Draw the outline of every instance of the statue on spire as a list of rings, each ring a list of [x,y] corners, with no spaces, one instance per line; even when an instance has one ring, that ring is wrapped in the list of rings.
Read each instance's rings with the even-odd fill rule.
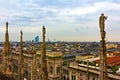
[[[23,34],[22,29],[20,33],[21,33],[21,37]]]
[[[103,12],[99,18],[99,25],[101,34],[101,38],[104,39],[106,34],[105,29],[105,21],[107,18],[107,16],[104,16]]]
[[[107,63],[106,60],[107,62],[106,48],[106,44],[105,37],[106,33],[104,29],[105,29],[105,20],[107,19],[107,15],[106,18],[103,13],[102,13],[100,17],[99,18],[99,24],[101,36],[102,41],[101,39],[100,44],[100,80],[108,80],[107,69]]]
[[[6,31],[8,31],[8,22],[6,22]]]
[[[45,31],[45,26],[43,26],[43,34],[47,33]]]
[[[99,21],[100,31],[104,31],[105,25],[104,23],[106,19],[107,21],[107,16],[103,16],[105,15],[102,13],[99,19]]]

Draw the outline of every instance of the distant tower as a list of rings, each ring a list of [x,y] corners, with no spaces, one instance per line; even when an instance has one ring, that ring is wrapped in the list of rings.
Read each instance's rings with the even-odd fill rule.
[[[22,38],[23,40],[22,35],[23,37],[23,32],[21,30],[20,35],[21,33],[20,40],[20,48],[19,61],[19,67],[18,74],[19,80],[24,80],[24,68],[23,67],[24,60],[23,56],[24,58],[23,53],[23,43]]]
[[[11,75],[12,73],[12,68],[10,60],[10,44],[9,40],[8,27],[8,22],[6,22],[6,28],[5,39],[4,46],[4,50],[3,59],[4,57],[3,62],[3,73],[6,74]]]
[[[35,39],[35,43],[38,43],[39,41],[39,36],[36,36]]]
[[[104,29],[105,27],[105,23],[104,23],[107,18],[108,17],[103,16],[105,15],[103,14],[102,13],[99,19],[99,24],[101,36],[102,41],[101,39],[100,44],[100,80],[108,80],[107,70],[107,66],[106,59],[107,59],[106,52],[106,44],[105,37],[106,33]]]
[[[48,77],[47,66],[46,53],[46,46],[45,39],[45,35],[46,31],[45,33],[45,28],[44,25],[42,29],[43,33],[43,37],[42,48],[41,60],[41,64],[42,74],[42,80],[48,80]]]

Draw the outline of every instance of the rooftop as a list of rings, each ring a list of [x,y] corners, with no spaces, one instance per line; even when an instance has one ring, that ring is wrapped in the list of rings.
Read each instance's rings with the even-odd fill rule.
[[[87,70],[87,65],[81,64],[77,64],[76,62],[72,62],[72,64],[71,62],[69,68],[76,69],[77,70],[81,70],[86,72]],[[93,74],[99,75],[100,74],[99,67],[93,66],[89,66],[89,72],[91,73],[95,73]],[[120,75],[118,74],[114,74],[110,72],[107,72],[108,75],[110,79],[111,78],[115,80],[119,80],[120,79]]]
[[[116,66],[120,65],[120,55],[119,55],[112,57],[108,57],[107,60],[107,64],[110,66]],[[95,63],[96,61],[99,65],[100,61],[101,60],[96,60]]]
[[[63,53],[62,55],[62,52],[47,52],[46,56],[47,55],[49,57],[62,57]]]

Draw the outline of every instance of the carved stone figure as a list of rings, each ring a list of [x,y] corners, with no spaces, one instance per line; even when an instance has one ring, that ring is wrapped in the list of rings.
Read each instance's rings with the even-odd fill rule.
[[[22,38],[23,33],[21,29],[21,33],[20,31],[21,35]]]
[[[105,14],[102,13],[99,19],[99,25],[101,34],[101,38],[104,39],[106,34],[105,29],[104,31],[105,27],[105,21],[107,18],[108,17],[103,15]]]
[[[47,33],[45,31],[45,26],[43,26],[43,34]]]
[[[107,18],[108,17],[103,15],[105,14],[102,13],[99,19],[99,21],[100,31],[104,31],[105,25],[105,23],[104,23]]]

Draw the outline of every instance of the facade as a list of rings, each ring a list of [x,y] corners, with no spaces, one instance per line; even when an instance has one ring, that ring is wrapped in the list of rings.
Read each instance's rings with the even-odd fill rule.
[[[47,61],[48,75],[48,79],[51,80],[62,80],[62,53],[60,52],[50,52],[52,53],[48,52],[47,55]]]
[[[62,66],[62,71],[63,69],[62,73],[62,77],[63,79],[61,80],[70,80],[69,77],[70,70],[69,70],[68,66]]]
[[[41,71],[42,73],[41,64],[41,53],[43,52],[39,51],[35,52],[34,50],[30,51],[29,50],[25,52],[24,51],[23,57],[24,59],[23,64],[24,64],[23,68],[24,72],[24,78],[28,80],[42,80],[41,78],[42,74]],[[50,51],[52,52],[47,52],[47,63],[48,79],[51,80],[57,80],[55,79],[61,80],[62,76],[62,53],[60,52],[54,52]],[[11,55],[14,57],[11,57],[12,59],[13,73],[15,77],[15,79],[18,79],[19,73],[19,58],[20,52],[14,51],[12,51]]]
[[[23,71],[24,75],[24,78],[29,79],[27,80],[31,79],[29,80],[34,80],[34,76],[33,78],[34,74],[33,75],[34,71],[33,72],[34,68],[33,65],[35,65],[34,58],[35,60],[35,53],[33,52],[34,53],[30,52],[28,53],[24,53],[23,55],[24,61],[22,62],[23,64],[23,69],[24,73]],[[12,58],[13,74],[14,74],[16,79],[20,78],[18,77],[19,75],[19,58],[20,52],[12,51],[12,53],[11,53],[13,57]]]
[[[87,65],[80,64],[76,62],[71,62],[70,64],[64,65],[63,64],[62,56],[63,56],[62,52],[48,51],[47,52],[46,56],[47,58],[47,63],[48,79],[51,80],[86,80],[87,78]],[[33,49],[33,51],[28,51],[24,52],[23,57],[24,55],[24,63],[23,61],[24,67],[24,78],[26,78],[28,80],[42,80],[41,77],[42,73],[41,75],[42,68],[41,70],[41,51],[37,51],[36,53]],[[14,57],[12,57],[13,73],[16,77],[14,78],[18,79],[18,73],[19,63],[18,65],[19,60],[19,56],[20,52],[14,51],[12,51],[12,56]],[[99,73],[100,75],[99,68],[97,66],[89,66],[89,80],[99,80]],[[109,80],[118,80],[120,79],[120,75],[119,74],[115,74],[108,72]]]

